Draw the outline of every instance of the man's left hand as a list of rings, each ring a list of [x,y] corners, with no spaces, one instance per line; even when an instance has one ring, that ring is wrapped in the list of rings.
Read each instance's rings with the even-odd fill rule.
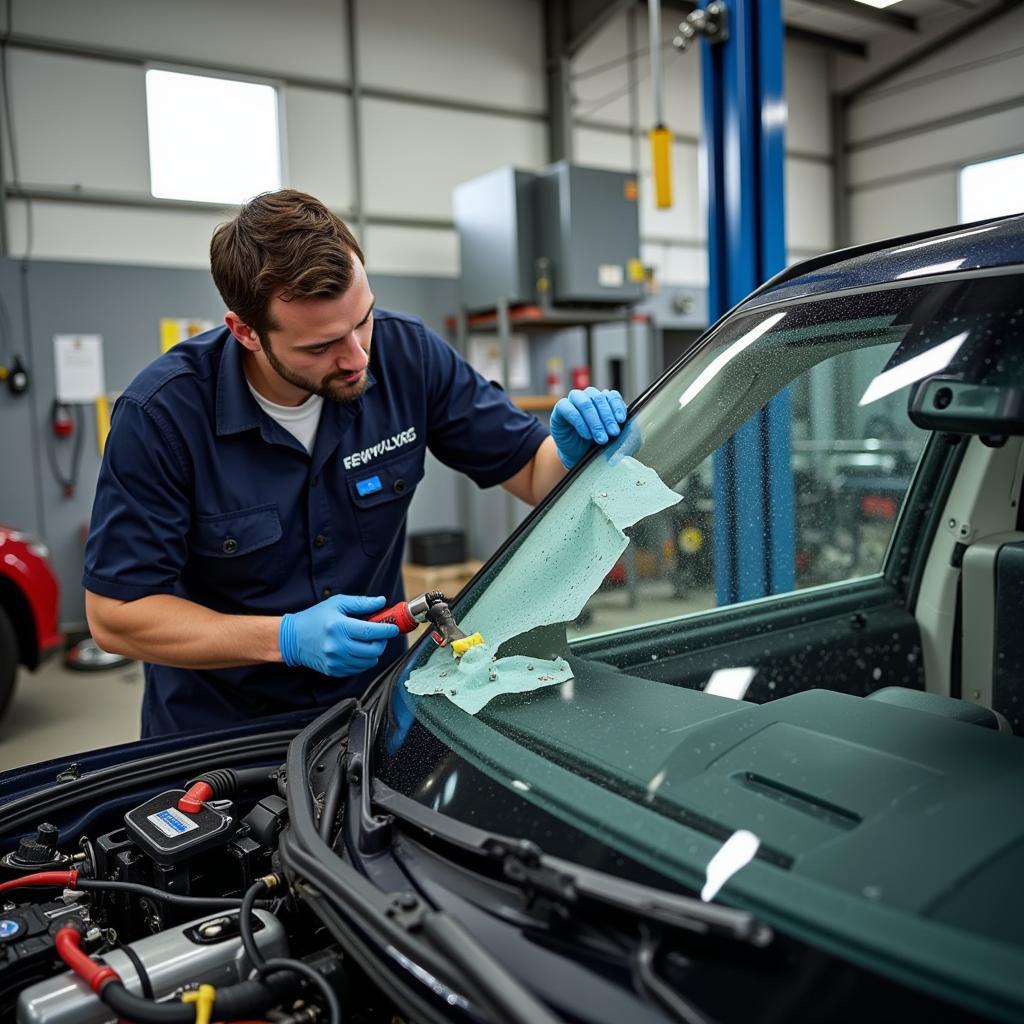
[[[560,460],[568,469],[572,469],[588,451],[592,443],[603,445],[620,434],[621,426],[627,418],[627,407],[619,392],[614,390],[600,390],[594,387],[589,387],[584,390],[573,390],[555,405],[550,420],[550,431]]]

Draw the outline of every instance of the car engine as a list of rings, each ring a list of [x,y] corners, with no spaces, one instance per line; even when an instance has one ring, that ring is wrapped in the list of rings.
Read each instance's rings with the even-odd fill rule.
[[[80,1024],[84,1022],[258,1019],[280,1024],[336,1020],[342,999],[348,1004],[366,981],[347,968],[340,950],[320,923],[289,890],[277,858],[277,841],[288,820],[283,769],[260,768],[213,770],[187,782],[183,788],[165,789],[124,812],[118,807],[119,827],[89,835],[62,836],[54,825],[44,821],[0,861],[0,1019],[26,1024]],[[386,1002],[377,989],[360,993],[356,1006],[385,1008]],[[375,1011],[346,1012],[346,1019],[376,1019]]]

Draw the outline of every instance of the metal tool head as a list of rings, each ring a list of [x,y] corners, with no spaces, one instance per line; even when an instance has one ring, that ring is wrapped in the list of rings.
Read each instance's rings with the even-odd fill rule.
[[[427,618],[435,627],[434,639],[441,646],[450,645],[454,657],[459,658],[469,649],[484,643],[482,635],[477,632],[468,637],[459,627],[454,618],[443,594],[434,592],[423,596],[428,600]]]

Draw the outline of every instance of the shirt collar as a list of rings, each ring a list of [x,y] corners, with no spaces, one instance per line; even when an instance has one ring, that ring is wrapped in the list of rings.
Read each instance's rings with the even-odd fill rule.
[[[248,387],[243,364],[243,349],[227,328],[223,328],[226,334],[218,372],[216,396],[216,430],[218,435],[227,435],[250,429],[257,429],[260,425],[260,410]]]
[[[261,410],[250,392],[244,369],[242,345],[235,340],[228,329],[224,328],[226,335],[218,372],[216,395],[216,430],[218,435],[226,435],[262,427]],[[356,402],[343,405],[329,401],[324,404],[319,432],[324,432],[324,424],[329,422],[337,427],[332,440],[336,446],[341,431],[363,404],[361,399]],[[367,392],[376,385],[376,379],[369,365],[367,371]]]

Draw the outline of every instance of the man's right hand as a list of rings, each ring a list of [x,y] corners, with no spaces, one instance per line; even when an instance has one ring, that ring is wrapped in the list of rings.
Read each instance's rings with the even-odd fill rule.
[[[398,635],[398,627],[392,624],[371,622],[352,616],[367,616],[384,608],[385,598],[343,595],[335,595],[301,612],[286,614],[282,617],[279,633],[279,646],[283,660],[290,666],[303,665],[328,676],[340,677],[359,674],[373,667],[384,652],[386,641]]]

